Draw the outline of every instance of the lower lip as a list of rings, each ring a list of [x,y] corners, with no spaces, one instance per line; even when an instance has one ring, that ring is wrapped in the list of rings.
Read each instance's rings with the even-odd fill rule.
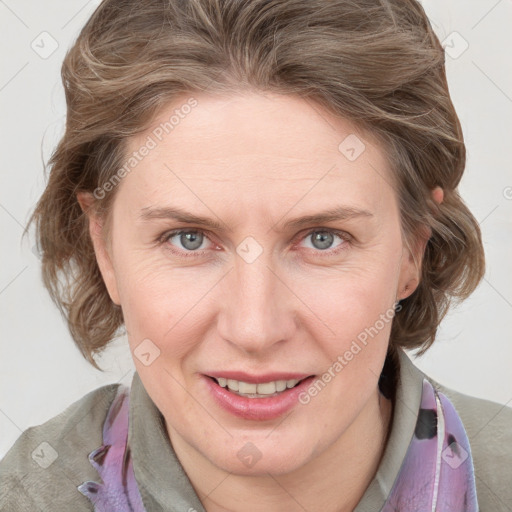
[[[208,387],[216,402],[224,409],[237,417],[249,420],[263,421],[276,419],[284,414],[294,407],[298,402],[299,395],[307,388],[314,378],[314,376],[306,378],[295,387],[284,391],[277,395],[266,398],[250,398],[238,395],[220,386],[210,377],[204,376]]]

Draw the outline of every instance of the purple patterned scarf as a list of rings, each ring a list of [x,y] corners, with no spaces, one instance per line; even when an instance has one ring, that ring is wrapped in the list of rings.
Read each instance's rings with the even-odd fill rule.
[[[478,512],[474,472],[469,443],[464,427],[454,407],[445,395],[436,391],[430,383],[424,379],[421,403],[415,431],[399,473],[388,498],[380,512]],[[130,450],[128,446],[129,388],[121,385],[111,405],[103,426],[103,445],[89,454],[89,460],[101,477],[102,483],[88,481],[78,486],[78,490],[93,503],[95,512],[145,512],[134,474]]]

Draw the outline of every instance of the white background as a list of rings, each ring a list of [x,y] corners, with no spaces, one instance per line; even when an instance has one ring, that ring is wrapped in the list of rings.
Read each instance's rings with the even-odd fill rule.
[[[119,381],[129,385],[134,368],[125,338],[115,342],[102,361],[104,373],[97,371],[84,360],[75,346],[60,315],[42,285],[38,257],[32,250],[34,239],[21,241],[22,231],[44,186],[43,166],[63,131],[65,107],[59,69],[64,55],[99,2],[79,0],[0,0],[1,53],[0,86],[1,132],[0,212],[2,255],[0,271],[1,342],[0,349],[0,458],[24,429],[50,419],[88,392],[104,384]],[[423,4],[440,39],[447,42],[452,56],[447,55],[447,68],[450,90],[464,130],[468,152],[467,170],[461,185],[461,193],[481,225],[488,266],[485,278],[473,296],[445,319],[434,347],[416,363],[422,370],[444,385],[471,395],[510,405],[512,401],[512,265],[512,176],[508,154],[512,145],[512,62],[510,58],[512,6],[511,0],[424,0]],[[51,50],[52,39],[59,45],[46,59],[39,56],[30,45],[40,44],[39,52]]]

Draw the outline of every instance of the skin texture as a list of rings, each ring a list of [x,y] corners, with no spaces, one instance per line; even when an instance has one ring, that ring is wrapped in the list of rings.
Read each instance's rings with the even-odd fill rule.
[[[287,415],[271,421],[243,420],[223,410],[211,398],[202,375],[225,369],[250,373],[297,372],[320,376],[350,347],[353,340],[417,287],[419,271],[402,237],[396,191],[385,155],[370,135],[359,132],[350,122],[333,117],[314,103],[298,98],[252,92],[228,97],[195,94],[198,103],[118,185],[110,219],[109,236],[105,241],[104,222],[93,213],[91,195],[79,194],[79,201],[88,215],[98,263],[112,300],[122,307],[132,354],[146,338],[161,351],[148,367],[134,355],[135,366],[146,389],[165,418],[170,441],[207,511],[353,510],[371,480],[380,461],[393,405],[379,393],[377,383],[385,358],[391,326],[389,321],[307,405],[297,404]],[[159,243],[158,238],[174,229],[199,230],[204,226],[167,219],[142,219],[143,208],[175,206],[222,223],[223,229],[204,229],[200,249],[190,250],[193,244],[178,235]],[[373,215],[284,229],[284,222],[305,215],[322,212],[341,205],[368,210]],[[140,148],[154,129],[190,97],[184,96],[160,112],[151,129],[130,141],[130,152]],[[365,150],[352,162],[338,147],[351,133],[364,142]],[[250,264],[238,255],[237,247],[250,235],[264,251]],[[236,454],[250,441],[262,457],[251,467],[246,467]],[[315,242],[314,230],[332,235],[331,246]],[[419,262],[425,240],[413,245]],[[350,234],[347,241],[331,230]]]

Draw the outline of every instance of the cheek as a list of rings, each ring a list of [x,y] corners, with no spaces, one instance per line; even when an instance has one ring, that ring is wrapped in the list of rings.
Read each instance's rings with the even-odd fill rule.
[[[125,324],[129,335],[148,337],[152,336],[156,338],[155,334],[173,321],[177,305],[182,297],[181,284],[172,279],[172,274],[163,270],[161,265],[155,265],[151,258],[146,257],[142,251],[138,251],[128,247],[124,248],[120,244],[117,248],[114,266]]]
[[[176,357],[191,349],[190,342],[177,343],[180,338],[192,339],[193,331],[198,336],[201,330],[208,328],[208,321],[212,319],[226,284],[218,282],[224,270],[206,265],[175,268],[160,250],[139,248],[127,235],[119,239],[114,249],[116,275],[125,323],[132,348],[146,338],[153,339],[169,355]],[[308,330],[311,338],[321,344],[330,357],[335,358],[346,351],[351,342],[373,325],[393,304],[398,259],[392,253],[391,245],[377,244],[372,248],[349,258],[341,264],[327,268],[319,268],[300,266],[289,268],[285,281],[293,282],[293,291],[300,299],[291,313],[301,315],[303,327]],[[378,335],[381,339],[389,331],[387,323]]]
[[[365,259],[364,263],[351,265],[334,273],[330,271],[324,275],[324,279],[304,279],[298,293],[316,316],[309,324],[309,334],[321,348],[326,357],[325,378],[334,381],[333,391],[338,390],[331,396],[325,395],[323,399],[328,400],[340,393],[345,396],[369,394],[374,387],[385,359],[394,313],[395,286],[397,278],[399,258],[390,253],[388,258],[383,258],[380,250],[378,257],[377,250],[372,258]]]
[[[319,316],[309,326],[309,334],[323,354],[322,370],[318,377],[325,385],[328,392],[318,392],[324,385],[317,384],[308,389],[303,400],[314,400],[319,410],[337,411],[340,403],[344,403],[345,411],[348,416],[357,414],[375,390],[385,360],[394,314],[394,298],[390,292],[394,277],[393,273],[387,274],[388,268],[367,268],[365,272],[355,272],[349,275],[340,276],[321,294],[311,294],[312,305],[311,309]],[[326,424],[331,424],[332,428],[338,428],[341,418],[336,413],[324,419]]]
[[[330,326],[337,336],[357,335],[357,331],[373,324],[377,319],[394,305],[396,283],[398,276],[397,259],[388,258],[386,263],[383,258],[367,259],[360,264],[338,269],[331,269],[322,275],[310,276],[299,281],[301,285],[296,288],[297,294],[312,311],[318,315],[318,319],[325,321],[327,334]]]
[[[208,314],[204,312],[211,308],[211,291],[219,276],[206,268],[201,272],[198,268],[180,269],[173,267],[162,256],[154,257],[146,251],[132,251],[127,251],[117,266],[116,272],[119,276],[119,290],[125,324],[132,350],[144,339],[149,339],[157,345],[165,357],[178,361],[195,348],[194,341],[199,338]]]

